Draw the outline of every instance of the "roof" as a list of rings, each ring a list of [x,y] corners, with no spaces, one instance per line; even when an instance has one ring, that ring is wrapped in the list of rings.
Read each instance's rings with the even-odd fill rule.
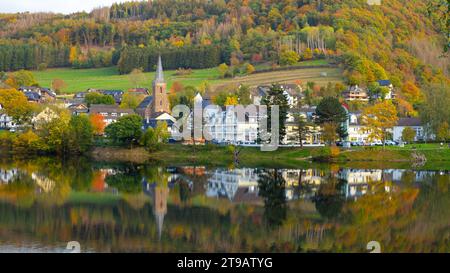
[[[25,95],[29,101],[38,101],[42,98],[41,97],[37,92],[28,91],[23,93],[25,94]]]
[[[111,113],[123,113],[134,114],[134,111],[131,109],[123,109],[116,105],[108,105],[99,104],[95,105],[91,105],[90,110],[91,113],[98,113],[102,112]]]
[[[382,86],[387,86],[391,85],[391,84],[390,80],[378,80],[379,85]]]
[[[422,126],[422,123],[420,119],[418,118],[400,118],[398,121],[397,126]]]
[[[142,109],[146,108],[150,105],[151,105],[153,101],[153,97],[151,96],[147,96],[137,107],[137,109]]]

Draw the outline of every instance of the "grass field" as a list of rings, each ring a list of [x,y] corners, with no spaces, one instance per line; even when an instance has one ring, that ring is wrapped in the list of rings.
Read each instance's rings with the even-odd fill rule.
[[[165,71],[165,77],[169,87],[177,80],[186,86],[198,86],[204,81],[208,81],[214,89],[219,89],[223,86],[229,84],[245,84],[253,87],[260,84],[281,83],[292,83],[297,80],[301,80],[306,83],[308,81],[313,81],[322,86],[330,82],[334,83],[343,80],[341,70],[336,68],[310,68],[262,73],[241,77],[236,77],[232,79],[219,79],[219,74],[216,68],[193,70],[192,74],[184,76],[176,76],[174,70],[170,71]],[[83,91],[89,88],[106,89],[114,89],[127,90],[134,87],[128,75],[119,75],[116,67],[107,67],[109,68],[87,69],[72,69],[68,68],[50,69],[43,71],[35,71],[33,72],[38,82],[41,86],[51,86],[51,82],[55,79],[61,79],[65,81],[67,85],[64,93],[73,93]],[[139,86],[149,88],[154,77],[154,72],[149,73],[144,73],[144,79]],[[312,61],[310,62],[305,62],[304,66],[327,64],[322,61]],[[326,78],[321,76],[321,72],[327,72]]]

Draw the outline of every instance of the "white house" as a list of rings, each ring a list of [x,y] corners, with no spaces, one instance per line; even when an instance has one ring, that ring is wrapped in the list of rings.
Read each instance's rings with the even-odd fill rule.
[[[11,117],[4,113],[2,113],[2,105],[0,105],[0,129],[9,130],[15,129],[17,127],[12,118],[13,117]]]
[[[349,112],[348,115],[347,134],[348,132],[348,141],[353,142],[361,142],[368,143],[369,141],[369,135],[370,133],[365,126],[361,124],[361,112]]]
[[[418,141],[427,139],[421,120],[418,118],[400,118],[398,121],[397,125],[393,127],[393,140],[396,141],[402,141],[402,134],[404,129],[408,127],[413,129],[416,133],[416,135],[414,141]]]

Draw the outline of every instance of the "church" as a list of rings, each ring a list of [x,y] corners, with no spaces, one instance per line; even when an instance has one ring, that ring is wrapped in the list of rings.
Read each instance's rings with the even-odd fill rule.
[[[171,127],[176,120],[171,116],[170,104],[168,99],[167,90],[167,85],[165,81],[162,63],[161,56],[159,56],[157,66],[156,74],[152,84],[152,95],[145,98],[140,104],[135,111],[144,119],[144,129],[151,127],[155,128],[158,122],[166,122],[169,128]]]

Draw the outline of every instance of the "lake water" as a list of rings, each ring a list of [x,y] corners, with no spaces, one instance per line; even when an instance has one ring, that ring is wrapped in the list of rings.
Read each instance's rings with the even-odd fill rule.
[[[23,161],[0,160],[0,252],[66,252],[67,242],[78,241],[82,252],[368,252],[367,243],[374,240],[380,243],[382,252],[450,252],[450,172],[433,170],[426,171],[391,169],[359,169],[343,168],[336,165],[316,165],[303,169],[271,169],[192,166],[169,166],[97,163],[84,159],[61,162],[49,157]]]

